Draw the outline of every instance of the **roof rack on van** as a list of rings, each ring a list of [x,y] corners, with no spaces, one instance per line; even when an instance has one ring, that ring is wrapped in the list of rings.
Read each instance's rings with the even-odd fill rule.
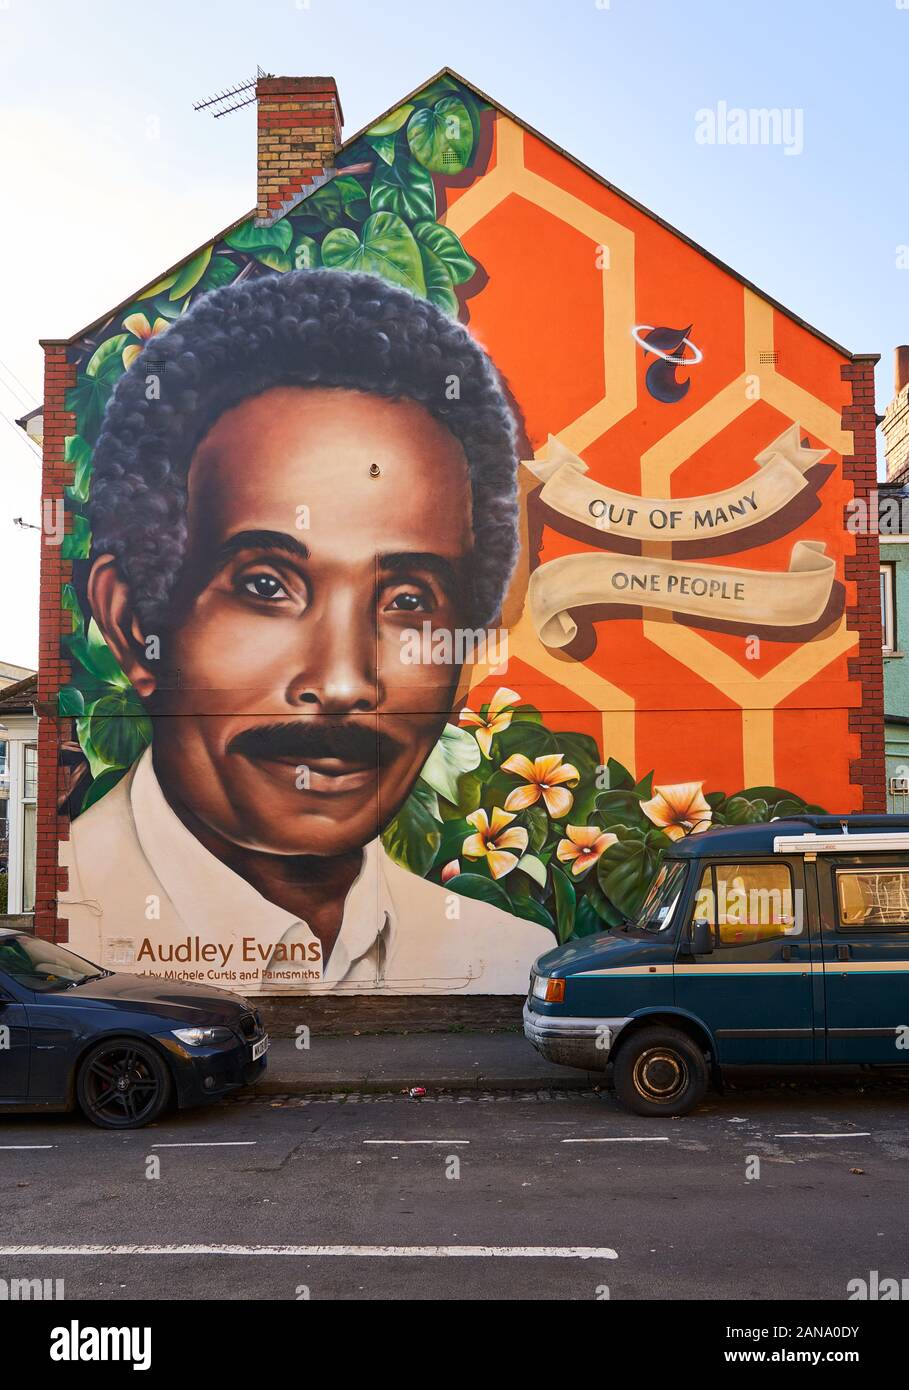
[[[779,835],[774,837],[773,846],[775,853],[825,853],[869,851],[888,851],[909,849],[909,830],[895,830],[888,832],[884,828],[872,833],[843,833],[819,834],[811,832],[800,835]]]

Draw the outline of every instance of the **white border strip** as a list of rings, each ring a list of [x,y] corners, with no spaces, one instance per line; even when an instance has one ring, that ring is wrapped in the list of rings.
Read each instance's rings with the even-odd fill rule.
[[[29,1256],[63,1256],[86,1257],[113,1256],[233,1256],[319,1258],[323,1257],[384,1258],[513,1258],[618,1259],[616,1251],[607,1247],[567,1246],[454,1246],[318,1245],[301,1246],[281,1245],[10,1245],[0,1246],[0,1257]]]

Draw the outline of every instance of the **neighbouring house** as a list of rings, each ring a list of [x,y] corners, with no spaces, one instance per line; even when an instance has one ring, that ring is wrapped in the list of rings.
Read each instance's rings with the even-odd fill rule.
[[[881,484],[877,508],[880,546],[880,581],[884,675],[885,745],[888,811],[909,812],[909,638],[909,345],[900,345],[895,352],[894,394],[881,423],[885,444],[886,482]]]
[[[0,662],[0,917],[30,918],[34,911],[36,880],[38,719],[36,714],[37,674],[27,668]]]
[[[874,354],[850,352],[448,68],[346,138],[333,78],[262,76],[248,94],[257,111],[256,203],[225,230],[67,338],[45,339],[44,500],[65,508],[66,535],[43,534],[39,734],[36,928],[115,968],[201,980],[260,995],[518,995],[539,952],[638,914],[662,854],[686,833],[813,810],[881,812],[885,804],[878,535],[847,530],[848,510],[875,492]]]

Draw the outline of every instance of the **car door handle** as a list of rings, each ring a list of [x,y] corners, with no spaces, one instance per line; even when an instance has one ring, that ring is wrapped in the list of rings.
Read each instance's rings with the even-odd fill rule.
[[[798,946],[794,946],[790,944],[784,944],[781,949],[781,959],[786,962],[790,961],[794,958],[799,959],[800,955]]]
[[[841,944],[837,946],[837,959],[843,961],[850,960],[852,953],[852,949],[850,945]]]

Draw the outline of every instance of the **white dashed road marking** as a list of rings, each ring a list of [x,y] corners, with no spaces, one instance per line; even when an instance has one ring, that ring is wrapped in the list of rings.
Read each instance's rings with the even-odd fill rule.
[[[176,1142],[153,1144],[152,1149],[165,1148],[208,1147],[255,1146],[258,1141],[204,1141],[200,1142]]]
[[[641,1143],[652,1142],[669,1142],[668,1136],[607,1136],[605,1137],[575,1138],[563,1138],[560,1142],[564,1144],[587,1144],[621,1142]]]
[[[871,1132],[847,1132],[845,1133],[799,1133],[775,1134],[774,1137],[784,1139],[848,1139],[860,1137],[871,1137]]]
[[[438,1145],[447,1146],[468,1145],[471,1141],[464,1139],[426,1139],[404,1140],[380,1139],[368,1139],[363,1141],[364,1145],[385,1146],[422,1145]]]

